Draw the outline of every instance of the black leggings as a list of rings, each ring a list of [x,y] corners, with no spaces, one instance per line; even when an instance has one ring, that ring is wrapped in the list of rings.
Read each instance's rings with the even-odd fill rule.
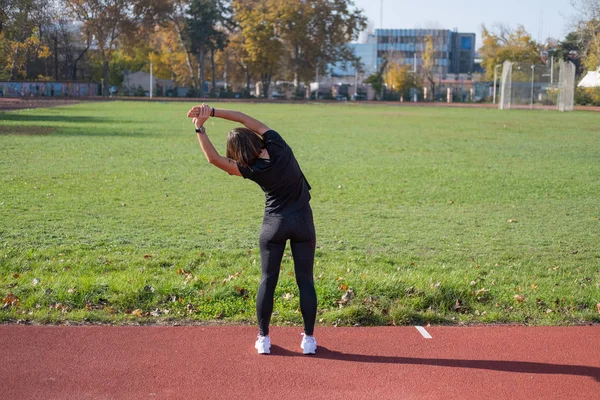
[[[269,326],[273,309],[274,293],[278,280],[281,262],[287,240],[290,240],[296,279],[300,294],[300,307],[304,322],[304,330],[307,335],[313,335],[317,309],[317,297],[314,287],[313,272],[316,238],[312,212],[309,204],[303,209],[291,215],[284,216],[269,214],[265,214],[259,240],[262,271],[262,276],[258,292],[256,305],[260,334],[265,336],[269,334]]]

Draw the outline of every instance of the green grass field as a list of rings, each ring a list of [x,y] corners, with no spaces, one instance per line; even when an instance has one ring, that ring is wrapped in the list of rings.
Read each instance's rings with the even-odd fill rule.
[[[216,104],[250,113],[280,132],[292,147],[313,188],[312,201],[318,238],[315,272],[320,324],[345,325],[498,323],[561,324],[600,322],[600,114],[580,112],[570,113],[403,107],[351,104],[286,105]],[[138,323],[186,323],[202,321],[254,322],[255,294],[260,276],[257,244],[265,198],[257,184],[224,173],[205,162],[186,112],[192,103],[101,102],[0,114],[0,321]],[[283,260],[273,321],[276,325],[302,323],[289,250]],[[227,130],[235,125],[217,119],[208,121],[208,132],[218,150],[223,153]],[[347,304],[337,303],[349,288],[354,294]]]

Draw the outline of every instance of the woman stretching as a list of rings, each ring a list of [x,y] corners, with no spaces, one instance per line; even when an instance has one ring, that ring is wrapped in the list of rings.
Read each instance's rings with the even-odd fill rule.
[[[313,268],[316,238],[310,201],[310,186],[303,174],[291,149],[279,134],[257,120],[240,112],[212,108],[205,104],[191,108],[187,116],[193,119],[200,145],[207,159],[210,163],[232,175],[241,176],[257,183],[265,193],[266,199],[265,213],[259,239],[262,275],[257,296],[256,307],[259,326],[259,333],[255,346],[259,354],[270,354],[269,325],[273,309],[274,293],[278,280],[281,262],[287,240],[290,240],[296,279],[300,294],[300,306],[304,322],[304,335],[301,345],[304,354],[315,354],[317,346],[313,333],[317,308],[317,300],[313,278]],[[222,118],[242,124],[245,128],[238,127],[229,132],[227,143],[226,158],[219,155],[206,134],[204,124],[209,117]]]

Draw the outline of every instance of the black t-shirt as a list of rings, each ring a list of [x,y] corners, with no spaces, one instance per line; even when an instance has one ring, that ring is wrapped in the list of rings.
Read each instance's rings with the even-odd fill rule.
[[[303,174],[291,149],[279,134],[273,130],[268,130],[263,137],[270,159],[256,159],[252,165],[246,167],[238,163],[238,167],[242,176],[255,182],[264,190],[266,199],[265,213],[287,215],[294,213],[305,207],[311,197],[309,192],[311,188]]]

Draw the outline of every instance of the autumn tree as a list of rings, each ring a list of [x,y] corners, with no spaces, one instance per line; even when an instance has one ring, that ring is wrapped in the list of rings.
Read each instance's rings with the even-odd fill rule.
[[[50,56],[50,50],[43,40],[41,28],[46,25],[47,15],[44,10],[48,7],[48,0],[0,0],[0,75],[9,80],[21,78],[34,78],[29,67],[37,60],[46,58]]]
[[[385,75],[385,82],[388,87],[400,94],[401,98],[409,95],[411,89],[419,87],[420,83],[419,77],[412,71],[409,65],[402,65],[395,61],[393,61],[388,63],[387,69]]]
[[[280,0],[234,0],[232,5],[234,10],[234,20],[238,25],[244,38],[243,45],[247,55],[247,59],[254,66],[262,86],[262,95],[266,98],[274,75],[282,68],[283,54],[285,48],[279,35],[280,29],[280,21],[275,10],[279,5]]]
[[[361,10],[354,9],[354,2],[347,0],[280,0],[273,2],[274,6],[271,11],[279,21],[278,26],[281,38],[286,51],[286,59],[296,88],[300,80],[308,86],[318,68],[324,74],[326,66],[341,61],[347,61],[354,62],[356,57],[347,44],[358,38],[359,33],[365,29],[367,21]]]
[[[144,24],[152,25],[159,10],[163,10],[166,4],[149,0],[65,0],[65,6],[72,16],[82,22],[85,34],[90,35],[100,57],[102,65],[103,89],[104,96],[108,96],[110,63],[112,56],[118,45],[128,41],[132,42],[136,40],[135,36]]]
[[[227,82],[239,89],[243,88],[247,95],[250,93],[250,86],[256,75],[256,69],[254,63],[246,49],[245,43],[245,39],[239,31],[235,31],[230,34],[228,46],[219,54],[218,59],[222,65],[226,74]]]
[[[482,64],[486,71],[486,77],[493,80],[494,70],[496,65],[501,64],[505,61],[520,62],[533,64],[537,64],[541,62],[540,51],[538,44],[532,38],[523,26],[519,26],[514,30],[506,26],[500,26],[497,32],[489,31],[484,24],[482,27],[482,37],[483,45],[479,50],[483,60]]]
[[[189,46],[190,50],[196,57],[198,65],[198,71],[199,91],[200,97],[204,97],[205,65],[205,58],[208,53],[211,53],[211,61],[213,65],[213,85],[214,83],[214,55],[216,51],[221,50],[227,45],[227,36],[224,30],[227,14],[227,8],[225,4],[222,0],[192,0],[186,15],[185,33]]]
[[[597,70],[600,66],[600,0],[572,0],[572,4],[579,13],[576,26],[576,34],[583,53],[582,56],[583,66],[588,70]]]
[[[436,55],[434,43],[434,39],[431,35],[425,36],[425,47],[423,55],[423,73],[425,80],[429,83],[431,92],[431,98],[433,99],[435,95],[435,83],[434,74],[436,63]]]

